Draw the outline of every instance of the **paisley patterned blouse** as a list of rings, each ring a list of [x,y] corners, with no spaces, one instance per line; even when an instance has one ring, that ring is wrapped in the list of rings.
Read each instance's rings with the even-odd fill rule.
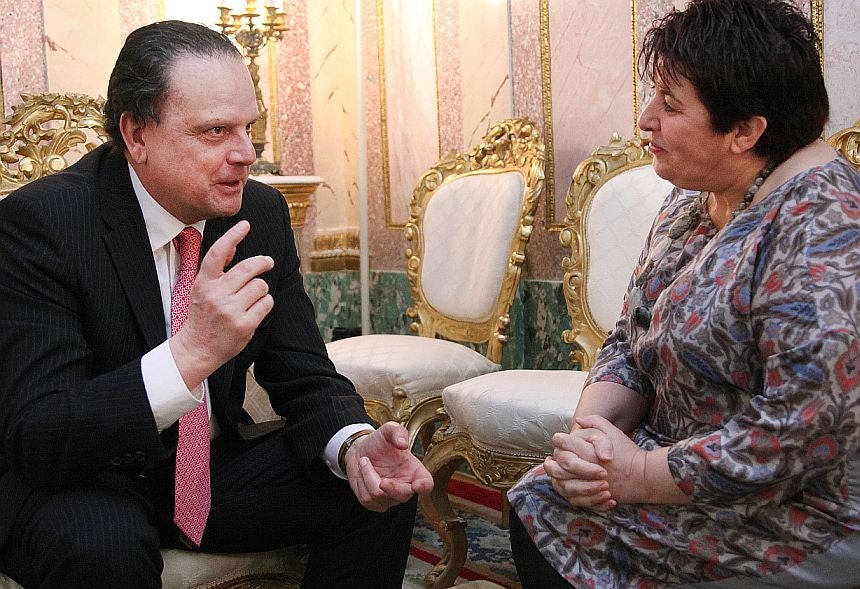
[[[656,219],[628,291],[620,320],[607,340],[587,382],[609,381],[623,384],[651,400],[649,415],[633,436],[640,448],[671,446],[668,464],[677,484],[692,499],[692,506],[636,504],[620,505],[606,513],[574,508],[555,492],[541,466],[533,470],[509,492],[509,499],[544,556],[576,588],[654,587],[744,575],[770,575],[797,564],[848,534],[860,533],[858,500],[848,501],[849,462],[857,457],[860,433],[860,175],[842,158],[795,176],[718,232],[707,216],[675,241],[667,236],[674,219],[688,210],[697,195],[676,190],[669,196]]]

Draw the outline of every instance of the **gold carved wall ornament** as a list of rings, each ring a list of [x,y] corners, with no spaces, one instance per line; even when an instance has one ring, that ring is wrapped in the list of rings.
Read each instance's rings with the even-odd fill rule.
[[[109,139],[104,129],[103,98],[93,98],[87,95],[70,93],[66,94],[49,93],[45,94],[23,94],[21,103],[14,105],[12,114],[4,120],[4,125],[0,137],[0,197],[31,181],[63,170],[85,153]]]

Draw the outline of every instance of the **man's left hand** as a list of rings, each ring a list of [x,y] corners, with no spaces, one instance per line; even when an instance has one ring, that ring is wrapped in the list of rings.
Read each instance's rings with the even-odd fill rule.
[[[433,480],[430,474],[417,458],[412,454],[408,445],[408,430],[396,422],[387,422],[371,434],[363,437],[356,441],[346,454],[345,458],[346,472],[351,488],[362,505],[369,510],[382,513],[392,506],[406,502],[416,493],[427,494],[433,489]]]

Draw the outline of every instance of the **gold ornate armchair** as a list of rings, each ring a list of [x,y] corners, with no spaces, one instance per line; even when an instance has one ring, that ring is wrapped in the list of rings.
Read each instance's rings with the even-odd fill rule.
[[[410,432],[410,444],[440,419],[441,390],[455,382],[498,370],[510,320],[509,311],[514,299],[544,177],[544,147],[535,124],[526,119],[510,119],[494,125],[478,146],[468,153],[453,153],[435,163],[420,179],[410,201],[411,218],[405,228],[407,269],[413,303],[406,313],[412,320],[410,328],[420,336],[384,334],[365,335],[334,341],[326,346],[337,369],[355,384],[371,416],[379,422],[394,420],[404,424]],[[485,355],[473,350],[471,345],[486,344]]]
[[[46,175],[62,171],[88,151],[109,139],[104,130],[103,99],[84,95],[47,93],[22,96],[22,103],[13,106],[13,113],[5,119],[0,134],[0,199],[22,185]],[[300,547],[261,553],[233,554],[211,554],[170,549],[162,551],[164,566],[162,577],[163,587],[172,589],[199,587],[214,589],[284,589],[298,588],[304,568],[304,554]],[[268,406],[268,398],[257,398],[262,392],[249,371],[246,406],[251,414],[265,414],[264,410],[255,408]],[[22,589],[19,585],[0,572],[0,589]]]
[[[564,342],[572,345],[571,362],[580,370],[511,370],[484,375],[446,387],[441,397],[451,425],[436,432],[424,462],[436,481],[433,493],[420,499],[421,507],[443,539],[444,549],[442,561],[426,576],[426,587],[450,587],[467,557],[465,521],[454,513],[447,492],[448,481],[464,460],[482,483],[504,491],[552,451],[551,437],[556,432],[567,431],[588,370],[605,338],[617,319],[626,286],[657,209],[673,187],[655,175],[646,145],[639,139],[625,140],[616,134],[609,145],[600,148],[578,166],[566,198],[568,213],[559,239],[571,253],[561,261],[564,272],[562,287],[572,327],[561,334]]]

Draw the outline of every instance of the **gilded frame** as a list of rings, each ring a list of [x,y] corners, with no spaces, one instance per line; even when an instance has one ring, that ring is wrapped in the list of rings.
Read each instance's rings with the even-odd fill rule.
[[[408,222],[398,223],[393,221],[389,153],[389,141],[385,65],[384,16],[384,0],[376,0],[377,49],[378,59],[380,111],[380,134],[381,158],[384,210],[386,227],[390,229],[403,229]],[[441,123],[438,87],[438,62],[437,53],[436,0],[433,0],[431,9],[432,15],[434,58],[437,127],[439,151],[438,155],[441,156]]]

